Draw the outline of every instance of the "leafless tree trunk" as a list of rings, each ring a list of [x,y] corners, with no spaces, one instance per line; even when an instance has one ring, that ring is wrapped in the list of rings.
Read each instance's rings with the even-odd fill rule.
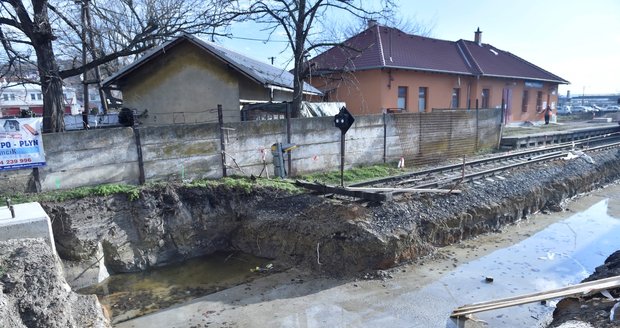
[[[124,57],[136,55],[181,33],[215,33],[215,28],[228,24],[228,19],[222,8],[235,0],[101,0],[91,1],[92,29],[87,33],[82,33],[81,15],[81,0],[0,0],[0,41],[4,49],[5,65],[4,69],[15,73],[20,65],[35,66],[42,89],[44,106],[44,132],[57,132],[63,130],[63,98],[62,79],[82,74],[85,70],[89,70],[104,64],[116,61]],[[58,57],[75,58],[72,64],[61,69],[58,64]],[[89,45],[87,61],[81,60],[82,44]],[[37,60],[30,60],[29,56],[33,51]],[[85,40],[87,34],[93,41]],[[97,49],[93,49],[93,44],[97,44]],[[22,79],[26,76],[15,76]]]
[[[343,46],[340,42],[332,40],[325,40],[312,33],[322,29],[330,29],[322,24],[321,18],[328,13],[347,15],[360,18],[382,17],[388,16],[396,6],[393,0],[384,0],[364,3],[351,1],[331,0],[267,0],[263,1],[252,1],[250,7],[233,14],[234,16],[244,18],[250,17],[259,23],[267,24],[270,35],[279,30],[283,30],[286,35],[293,54],[293,66],[294,85],[292,106],[293,110],[292,116],[297,118],[300,114],[301,104],[303,97],[303,82],[310,72],[305,62],[305,56],[315,49],[330,46]]]

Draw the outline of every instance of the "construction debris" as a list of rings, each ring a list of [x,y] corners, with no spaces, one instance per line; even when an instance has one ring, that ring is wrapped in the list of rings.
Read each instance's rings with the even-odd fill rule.
[[[547,291],[507,298],[471,304],[459,307],[452,312],[451,317],[459,317],[474,313],[497,309],[545,300],[561,297],[572,296],[580,296],[597,293],[607,289],[620,287],[620,276],[613,276],[613,277],[577,284],[575,285]]]

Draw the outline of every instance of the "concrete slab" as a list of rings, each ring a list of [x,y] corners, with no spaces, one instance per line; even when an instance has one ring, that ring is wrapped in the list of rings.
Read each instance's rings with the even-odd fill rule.
[[[4,241],[13,239],[32,238],[42,238],[49,244],[53,252],[56,253],[50,218],[38,202],[17,204],[13,205],[16,218],[12,218],[11,212],[7,206],[0,207],[0,241]]]

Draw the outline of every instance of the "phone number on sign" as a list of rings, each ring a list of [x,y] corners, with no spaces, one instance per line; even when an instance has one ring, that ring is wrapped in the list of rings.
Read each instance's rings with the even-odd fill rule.
[[[23,158],[19,159],[16,159],[0,160],[0,165],[7,165],[24,163],[28,163],[32,162],[32,159],[30,158]]]

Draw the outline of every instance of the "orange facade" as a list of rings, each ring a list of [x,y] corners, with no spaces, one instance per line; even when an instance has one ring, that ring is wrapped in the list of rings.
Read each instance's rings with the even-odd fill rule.
[[[390,111],[430,112],[434,109],[456,108],[460,109],[475,108],[477,99],[479,108],[501,108],[504,101],[506,110],[506,123],[529,121],[543,121],[543,109],[548,105],[554,110],[558,100],[557,83],[553,83],[516,79],[485,77],[384,68],[318,77],[313,77],[311,83],[318,88],[324,91],[326,100],[346,102],[348,110],[355,114],[374,114]]]

